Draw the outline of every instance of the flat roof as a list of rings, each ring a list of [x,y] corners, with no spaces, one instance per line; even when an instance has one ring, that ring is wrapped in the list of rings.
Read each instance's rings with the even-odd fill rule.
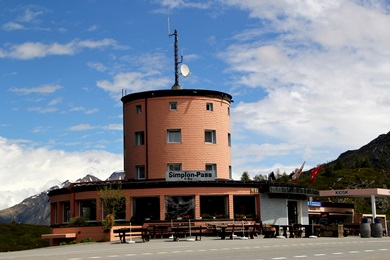
[[[386,197],[390,196],[390,190],[388,189],[376,188],[369,188],[365,189],[351,189],[331,190],[320,190],[318,194],[322,197],[369,197],[373,195],[377,197]]]
[[[186,89],[174,90],[168,89],[170,90],[156,90],[140,92],[131,93],[126,95],[121,98],[121,100],[124,104],[135,100],[149,98],[163,97],[178,96],[204,96],[212,98],[217,98],[225,100],[229,102],[233,102],[231,95],[223,92],[213,90],[193,89]]]

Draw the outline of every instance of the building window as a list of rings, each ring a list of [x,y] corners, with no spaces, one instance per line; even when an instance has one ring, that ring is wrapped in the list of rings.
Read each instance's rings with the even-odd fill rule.
[[[232,176],[232,166],[229,165],[229,179],[233,179]]]
[[[208,171],[212,171],[216,174],[214,175],[217,176],[217,165],[215,164],[206,164],[205,166],[205,170]]]
[[[112,196],[114,197],[107,197],[102,199],[103,216],[103,220],[109,214],[113,212],[115,212],[115,220],[126,220],[126,199],[125,197],[121,197],[121,198],[114,195]]]
[[[80,216],[88,220],[86,221],[96,221],[96,200],[83,200],[79,202],[80,208]]]
[[[228,114],[230,117],[230,107],[227,108]]]
[[[232,134],[228,133],[228,146],[231,147],[231,135]]]
[[[195,216],[195,196],[166,196],[165,199],[165,211],[166,213],[165,220],[178,219],[176,218],[180,217],[184,219],[193,219]]]
[[[179,129],[170,129],[172,130],[167,130],[167,143],[181,143],[181,130]]]
[[[214,130],[205,130],[205,142],[207,143],[211,143],[216,144],[216,131]]]
[[[142,108],[141,105],[136,105],[136,113],[138,114],[142,112]]]
[[[213,111],[213,103],[206,103],[206,110],[209,111]]]
[[[177,110],[177,102],[169,102],[170,111],[171,110]]]
[[[135,145],[144,145],[144,133],[143,131],[141,132],[135,132]]]
[[[136,172],[136,179],[146,179],[145,172],[145,168],[142,164],[141,166],[136,166],[135,170]]]
[[[67,202],[63,202],[63,223],[69,223],[70,219],[70,203],[68,200]]]
[[[170,171],[181,171],[182,167],[183,166],[179,163],[172,163],[167,165],[167,170]]]

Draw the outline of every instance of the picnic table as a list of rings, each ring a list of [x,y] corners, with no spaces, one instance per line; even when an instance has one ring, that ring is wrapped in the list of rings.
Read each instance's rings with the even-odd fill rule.
[[[118,234],[121,243],[126,243],[126,237],[130,237],[131,239],[134,237],[141,237],[143,243],[144,242],[148,242],[150,239],[149,229],[148,228],[140,227],[132,227],[130,233],[130,228],[124,228],[114,229],[113,232],[114,234]]]
[[[236,224],[220,225],[216,227],[219,229],[219,234],[221,238],[222,239],[226,239],[227,236],[231,239],[233,239],[235,235],[243,236],[244,237],[245,235],[253,239],[261,229],[261,225],[256,223],[254,224]]]
[[[196,237],[195,241],[201,241],[202,237],[202,230],[208,229],[206,227],[202,226],[175,226],[173,227],[172,228],[172,232],[174,241],[180,241],[180,237],[184,237],[185,238],[188,236],[194,236]]]

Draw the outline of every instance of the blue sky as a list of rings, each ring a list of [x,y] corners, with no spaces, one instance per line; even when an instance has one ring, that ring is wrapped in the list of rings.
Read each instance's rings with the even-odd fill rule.
[[[253,1],[249,0],[203,1],[177,0],[145,1],[96,0],[40,1],[28,0],[10,1],[0,0],[0,112],[0,209],[11,206],[26,197],[66,180],[75,180],[90,173],[104,180],[114,171],[122,170],[122,109],[120,100],[123,88],[128,93],[156,89],[169,89],[174,83],[173,58],[173,38],[168,36],[167,21],[170,17],[171,31],[177,28],[179,35],[179,52],[184,55],[184,63],[190,67],[191,76],[179,79],[183,88],[197,88],[223,91],[231,94],[234,99],[231,110],[232,164],[235,179],[239,179],[243,171],[248,171],[251,176],[277,171],[289,173],[306,161],[305,169],[336,159],[339,154],[347,150],[357,149],[380,135],[390,131],[390,1]]]

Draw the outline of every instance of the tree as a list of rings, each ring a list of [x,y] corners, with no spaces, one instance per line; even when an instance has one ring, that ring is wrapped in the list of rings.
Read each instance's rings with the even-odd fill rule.
[[[257,175],[255,175],[253,179],[254,181],[258,181],[258,182],[267,180],[267,177],[263,176],[265,175],[259,174]]]
[[[118,211],[123,209],[126,200],[123,194],[120,183],[115,188],[111,183],[110,185],[106,185],[102,188],[98,190],[98,195],[101,201],[104,215],[105,215],[105,219],[102,224],[103,224],[103,230],[106,231],[110,230],[115,223],[115,216]]]
[[[250,181],[251,181],[251,179],[247,171],[243,172],[243,173],[241,177],[241,181],[245,182]]]

